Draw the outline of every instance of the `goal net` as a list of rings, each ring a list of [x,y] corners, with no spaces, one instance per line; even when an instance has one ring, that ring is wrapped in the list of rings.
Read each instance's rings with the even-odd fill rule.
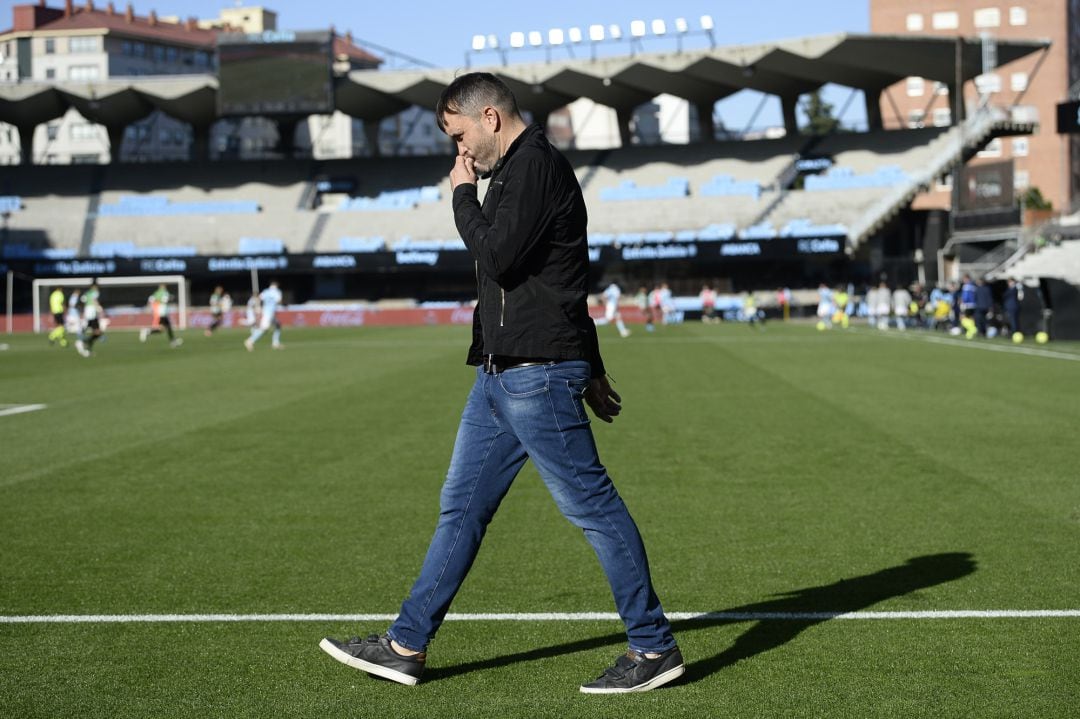
[[[50,315],[48,297],[55,288],[63,288],[65,296],[65,313],[71,292],[76,289],[82,290],[96,281],[100,291],[100,302],[110,322],[110,329],[124,328],[135,329],[148,326],[152,318],[147,307],[149,296],[157,286],[164,285],[172,297],[176,307],[169,312],[177,321],[176,326],[180,329],[187,328],[188,293],[187,280],[181,275],[155,276],[54,278],[33,280],[33,330],[38,334],[52,323],[42,319],[43,315]]]

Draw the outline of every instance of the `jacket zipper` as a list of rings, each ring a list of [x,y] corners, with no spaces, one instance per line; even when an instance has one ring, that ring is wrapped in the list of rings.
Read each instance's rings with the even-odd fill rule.
[[[505,313],[505,309],[506,305],[505,300],[505,289],[500,288],[501,296],[500,323],[500,327],[504,327]]]

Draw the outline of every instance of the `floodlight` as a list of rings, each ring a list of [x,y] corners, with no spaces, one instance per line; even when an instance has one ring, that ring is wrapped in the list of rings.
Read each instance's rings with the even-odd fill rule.
[[[530,31],[528,34],[528,39],[530,46],[537,47],[543,45],[543,37],[541,32],[537,31]]]
[[[493,34],[489,34],[487,37],[487,46],[491,49],[498,49],[500,45],[497,35]]]
[[[680,17],[675,19],[675,28],[678,33],[684,33],[688,32],[688,24],[685,18]]]
[[[706,31],[710,31],[714,29],[714,22],[712,16],[708,15],[702,15],[700,19],[700,25],[702,30]]]
[[[646,23],[642,20],[633,20],[630,24],[630,32],[633,37],[638,38],[644,37],[646,33]]]
[[[475,51],[480,51],[485,49],[486,39],[484,35],[478,35],[473,35],[472,42],[472,49]]]
[[[548,44],[554,46],[562,45],[564,42],[564,33],[562,29],[557,28],[548,30]]]
[[[512,48],[522,48],[525,44],[525,33],[518,31],[510,33],[510,43]]]
[[[612,40],[618,40],[622,38],[622,32],[620,26],[615,24],[610,24],[608,34]]]
[[[580,43],[583,39],[583,35],[581,29],[577,27],[571,27],[568,31],[568,35],[570,43]]]
[[[603,25],[597,24],[589,25],[589,39],[593,42],[602,42],[605,38],[605,29]]]
[[[654,35],[661,36],[666,34],[666,24],[664,20],[660,19],[654,19],[651,24],[651,30]]]

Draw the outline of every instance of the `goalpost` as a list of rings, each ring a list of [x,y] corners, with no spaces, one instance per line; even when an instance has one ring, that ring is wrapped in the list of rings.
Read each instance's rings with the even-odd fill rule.
[[[174,294],[178,311],[178,329],[187,329],[187,289],[185,276],[179,275],[162,275],[156,276],[54,278],[33,280],[33,331],[39,334],[42,330],[42,312],[43,300],[51,289],[57,287],[89,287],[95,280],[100,288],[110,287],[133,287],[165,284],[167,288],[175,286]],[[65,313],[67,308],[65,302]]]

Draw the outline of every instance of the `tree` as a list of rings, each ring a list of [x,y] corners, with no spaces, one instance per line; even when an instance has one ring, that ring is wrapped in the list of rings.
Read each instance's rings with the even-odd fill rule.
[[[1021,197],[1021,203],[1025,209],[1034,210],[1053,210],[1052,203],[1044,197],[1038,187],[1030,187]]]
[[[834,105],[823,100],[820,89],[818,89],[808,95],[802,109],[807,116],[807,123],[802,129],[802,133],[808,135],[827,135],[839,129],[839,120],[833,116]]]

